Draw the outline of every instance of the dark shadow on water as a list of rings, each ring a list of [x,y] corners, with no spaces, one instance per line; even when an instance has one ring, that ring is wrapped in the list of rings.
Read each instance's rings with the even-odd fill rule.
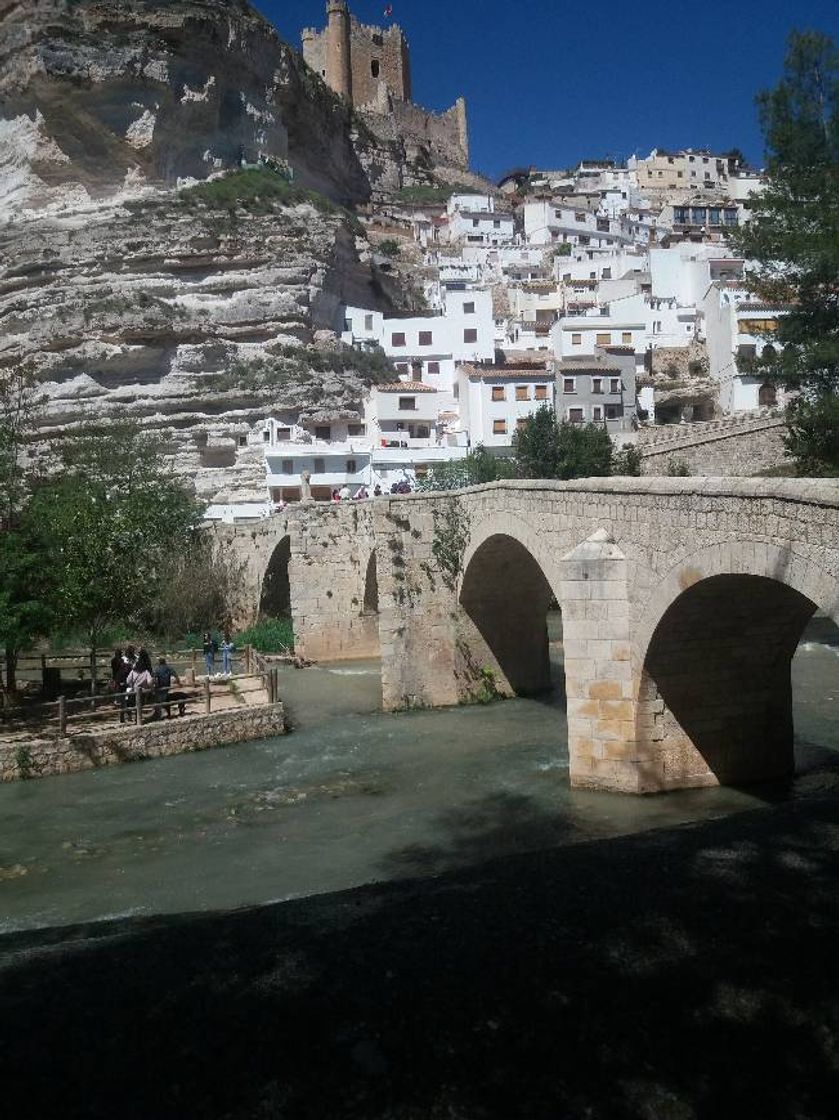
[[[433,832],[445,836],[445,842],[426,846],[413,844],[390,853],[381,865],[382,871],[389,876],[404,874],[431,874],[471,866],[497,856],[545,850],[574,842],[585,837],[564,814],[547,813],[530,797],[509,792],[499,791],[455,809],[442,813],[435,818]]]
[[[834,1120],[839,1092],[839,997],[834,977],[839,919],[839,799],[820,798],[764,809],[709,823],[492,861],[433,879],[379,885],[247,911],[124,922],[6,936],[0,940],[0,1064],[6,1113],[17,1120],[238,1120],[274,1117],[284,1120],[626,1120]],[[454,843],[471,852],[505,829],[505,818],[535,837],[544,826],[525,804],[500,798],[471,808],[450,826]]]

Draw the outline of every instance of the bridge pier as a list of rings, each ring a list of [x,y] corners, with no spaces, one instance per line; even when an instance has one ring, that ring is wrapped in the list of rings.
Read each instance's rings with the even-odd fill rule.
[[[648,789],[645,769],[647,759],[636,738],[637,703],[632,675],[630,635],[630,608],[626,558],[604,528],[599,530],[561,559],[560,566],[568,720],[569,775],[572,787],[638,793]]]

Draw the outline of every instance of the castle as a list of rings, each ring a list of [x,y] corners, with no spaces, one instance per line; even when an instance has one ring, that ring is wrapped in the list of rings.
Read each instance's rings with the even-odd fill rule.
[[[346,0],[326,0],[327,26],[322,30],[307,28],[302,33],[303,57],[307,64],[321,76],[330,88],[355,108],[375,133],[385,140],[401,140],[419,156],[424,150],[436,163],[464,170],[469,166],[468,126],[465,100],[461,97],[448,112],[436,114],[413,104],[409,45],[402,29],[397,24],[386,29],[362,24],[350,13]]]

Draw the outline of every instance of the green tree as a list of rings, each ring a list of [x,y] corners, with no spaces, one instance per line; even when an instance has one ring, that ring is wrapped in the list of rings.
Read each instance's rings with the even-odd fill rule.
[[[750,279],[753,290],[764,300],[790,308],[778,321],[775,353],[753,363],[752,372],[801,393],[790,409],[791,430],[786,445],[801,469],[820,474],[839,470],[839,416],[833,399],[839,387],[839,54],[832,39],[817,32],[795,32],[790,36],[783,78],[776,88],[758,95],[758,106],[767,148],[769,185],[752,203],[753,221],[732,232],[733,247],[758,264]]]
[[[611,470],[611,475],[622,476],[638,477],[642,475],[643,458],[641,452],[635,445],[628,444],[612,455]]]
[[[513,444],[519,477],[535,479],[565,479],[608,476],[611,472],[613,446],[605,425],[589,424],[577,424],[564,421],[558,424],[554,410],[545,404],[528,419],[514,437]]]
[[[21,365],[0,371],[0,529],[13,527],[26,501],[29,490],[29,474],[26,464],[27,444],[35,432],[39,407],[34,376],[30,370]]]
[[[63,471],[37,489],[32,500],[32,515],[42,537],[45,561],[55,582],[56,618],[63,628],[78,628],[86,635],[89,647],[93,690],[96,683],[96,655],[103,631],[117,623],[139,624],[155,607],[175,560],[192,543],[201,519],[201,508],[190,488],[174,477],[160,453],[160,444],[130,425],[116,425],[110,429],[87,432],[62,448]]]
[[[515,476],[515,463],[510,459],[493,455],[480,443],[462,459],[442,463],[432,469],[427,477],[417,488],[423,491],[437,491],[456,490],[497,481]]]
[[[18,652],[48,630],[51,614],[49,603],[49,573],[40,562],[35,532],[29,510],[32,471],[27,465],[27,446],[36,430],[39,406],[35,380],[31,370],[18,366],[0,372],[0,641],[5,653],[5,685],[10,694],[15,690]]]

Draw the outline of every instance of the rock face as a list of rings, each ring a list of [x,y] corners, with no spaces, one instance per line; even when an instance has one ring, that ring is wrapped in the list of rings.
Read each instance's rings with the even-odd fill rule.
[[[368,198],[371,189],[350,138],[351,113],[245,0],[177,0],[163,4],[146,0],[0,0],[0,204],[11,201],[35,207],[79,197],[101,198],[146,182],[173,186],[179,177],[205,178],[209,173],[267,156],[291,160],[298,182],[345,202]]]
[[[176,470],[191,476],[207,501],[240,502],[266,499],[262,422],[270,414],[282,420],[360,419],[365,387],[387,371],[360,356],[361,370],[336,352],[335,361],[311,345],[320,332],[342,330],[341,302],[389,310],[399,293],[383,294],[358,223],[335,205],[368,199],[371,185],[354,146],[361,127],[347,108],[244,0],[0,0],[0,366],[26,361],[39,374],[46,400],[40,455],[75,425],[131,416],[163,434]],[[237,170],[261,160],[294,167],[293,186],[267,169]],[[249,187],[239,196],[226,178],[199,182],[231,168]]]
[[[358,419],[370,371],[333,373],[328,357],[310,346],[317,330],[341,330],[341,302],[380,305],[369,268],[358,259],[354,235],[341,212],[319,210],[309,203],[264,207],[264,214],[242,206],[232,212],[168,196],[131,205],[93,205],[44,218],[26,215],[0,226],[0,365],[26,361],[36,370],[46,395],[42,451],[47,451],[55,435],[82,423],[132,417],[165,435],[177,470],[195,478],[200,495],[214,501],[265,499],[262,421],[268,414],[284,421],[299,409],[304,420]]]

